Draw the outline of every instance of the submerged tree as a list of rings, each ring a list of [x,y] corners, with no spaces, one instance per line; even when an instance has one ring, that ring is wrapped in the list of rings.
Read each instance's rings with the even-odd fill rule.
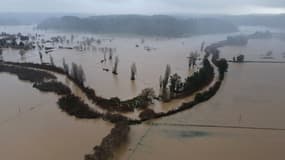
[[[199,90],[206,85],[208,85],[212,80],[214,76],[214,69],[211,64],[209,60],[205,58],[203,61],[203,67],[199,69],[200,70],[196,72],[191,76],[186,77],[185,81],[183,85],[183,92],[189,95],[190,94],[194,93],[194,92]]]
[[[164,76],[162,83],[162,88],[165,89],[167,88],[167,86],[171,72],[171,68],[169,64],[167,64]]]
[[[235,62],[236,62],[236,58],[237,57],[233,56],[232,61]]]
[[[111,48],[110,47],[109,54],[109,60],[112,60],[113,58],[113,52]]]
[[[171,72],[171,68],[169,64],[166,66],[166,68],[165,73],[162,81],[161,96],[163,100],[164,101],[168,101],[170,97],[169,95],[169,91],[168,91],[167,87],[169,80],[169,79]]]
[[[48,56],[50,57],[50,64],[53,66],[55,66],[54,60],[52,56],[53,55]]]
[[[218,61],[216,63],[217,66],[219,71],[219,79],[222,80],[224,79],[225,72],[229,71],[228,70],[228,64],[226,59],[223,58]]]
[[[78,78],[79,82],[83,85],[86,79],[86,77],[83,69],[81,65],[78,66],[78,70],[77,73],[78,71],[77,75],[78,73]]]
[[[189,64],[189,68],[191,68],[195,66],[196,66],[196,62],[199,56],[197,52],[198,51],[194,52],[191,52],[188,58],[189,59],[188,66]]]
[[[26,51],[24,49],[20,49],[19,53],[21,57],[21,60],[24,60],[25,58]]]
[[[116,55],[115,60],[113,71],[112,73],[116,75],[118,74],[117,70],[119,61],[118,55],[117,57]]]
[[[213,49],[212,56],[212,61],[215,63],[219,58],[220,60],[220,50],[219,49],[215,49],[214,51]]]
[[[205,41],[204,40],[201,44],[201,46],[200,51],[203,52],[204,50],[205,45]]]
[[[25,54],[26,52],[24,49],[20,49],[19,53],[22,58]]]
[[[65,73],[69,74],[69,67],[65,60],[65,58],[63,58],[63,68],[65,72]]]
[[[216,65],[218,66],[220,72],[225,73],[223,72],[227,72],[228,68],[228,64],[226,59],[223,58],[221,59],[219,61],[218,60]]]
[[[162,76],[160,75],[159,79],[159,83],[160,89],[162,88],[163,80]]]
[[[108,61],[107,60],[106,56],[107,56],[105,52],[103,53],[104,55],[104,62]]]
[[[237,56],[236,60],[239,64],[240,63],[244,62],[244,59],[245,57],[242,53],[241,55]]]
[[[39,51],[39,55],[41,63],[43,63],[43,56],[41,52],[42,51]]]
[[[72,34],[70,38],[70,39],[73,44],[74,39],[74,35]]]
[[[153,88],[148,88],[144,89],[141,93],[140,96],[147,98],[147,100],[151,101],[156,97],[155,92]]]
[[[137,71],[136,65],[134,62],[131,66],[131,80],[135,80],[136,75]]]
[[[183,86],[181,79],[181,78],[176,72],[174,75],[170,76],[170,84],[169,89],[170,87],[170,92],[173,96],[173,94],[181,91]]]
[[[0,50],[0,62],[3,61],[3,51],[1,47]]]
[[[78,65],[74,63],[72,63],[71,73],[71,77],[78,83],[83,86],[86,79],[84,71],[81,65]]]

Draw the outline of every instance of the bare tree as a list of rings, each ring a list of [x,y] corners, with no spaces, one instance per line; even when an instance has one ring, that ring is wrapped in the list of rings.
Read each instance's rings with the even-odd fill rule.
[[[237,56],[236,61],[239,63],[243,63],[245,58],[246,57],[242,54],[241,54]]]
[[[196,66],[196,62],[199,56],[199,53],[198,55],[197,51],[193,52],[191,52],[188,58],[189,60],[189,65],[188,63],[189,67],[190,68],[191,68],[195,66]]]
[[[118,55],[117,57],[116,55],[115,60],[113,71],[112,73],[116,75],[118,74],[117,70],[119,61]]]
[[[135,80],[136,75],[137,71],[136,65],[134,62],[131,66],[131,80]]]
[[[86,80],[86,77],[83,69],[81,65],[78,66],[78,72],[77,70],[78,74],[78,79],[81,85],[82,84],[83,85]]]
[[[24,59],[25,61],[25,57],[26,51],[23,49],[21,49],[19,52],[19,53],[21,57],[22,62]]]
[[[96,46],[92,46],[92,50],[95,52],[97,52],[97,47]]]
[[[71,76],[75,81],[81,85],[84,85],[84,83],[86,79],[84,71],[81,65],[78,65],[74,63],[72,63],[71,74]]]
[[[160,96],[162,97],[163,101],[168,101],[170,99],[170,95],[167,87],[168,85],[169,79],[171,72],[171,68],[169,64],[166,66],[166,68],[165,73],[161,83],[162,83],[161,86],[161,91]]]
[[[113,56],[113,52],[112,48],[110,48],[109,53],[109,60],[112,60]]]
[[[41,63],[43,63],[43,58],[42,60],[43,56],[42,54],[41,51],[39,51],[39,55]]]
[[[96,43],[99,45],[101,44],[101,40],[99,39],[95,41],[97,42]]]
[[[174,75],[170,76],[170,84],[169,89],[170,87],[170,93],[172,96],[177,92],[181,91],[183,84],[182,86],[181,78],[176,72]]]
[[[104,62],[108,61],[107,60],[106,55],[107,57],[106,52],[102,53],[104,54]]]
[[[162,83],[162,88],[165,89],[167,88],[168,83],[171,72],[171,68],[169,64],[167,64],[164,76]]]
[[[74,35],[72,34],[70,38],[72,43],[73,43],[74,39]]]
[[[3,51],[1,47],[0,50],[0,62],[3,61]]]
[[[65,72],[65,73],[69,74],[69,67],[65,60],[65,58],[63,58],[63,68]]]
[[[204,50],[205,45],[205,41],[204,40],[201,44],[201,46],[200,51],[203,52]]]
[[[24,56],[26,52],[24,49],[20,49],[19,54],[21,55],[19,56]]]
[[[73,63],[72,63],[70,76],[71,76],[75,81],[78,76],[77,75],[77,64]]]
[[[53,66],[55,66],[54,60],[51,54],[50,57],[50,64]]]
[[[162,88],[163,80],[162,76],[160,76],[159,78],[159,82],[160,90]]]

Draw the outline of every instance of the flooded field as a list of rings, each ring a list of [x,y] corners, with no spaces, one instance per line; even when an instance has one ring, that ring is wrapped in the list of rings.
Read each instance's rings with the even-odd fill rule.
[[[276,132],[260,130],[225,129],[217,128],[205,128],[181,126],[157,126],[145,131],[147,133],[139,143],[140,144],[135,144],[135,147],[130,149],[129,154],[121,158],[122,159],[140,160],[149,159],[153,160],[158,159],[172,160],[173,159],[193,159],[206,160],[211,159],[215,160],[224,159],[230,159],[237,160],[241,159],[248,160],[257,159],[264,160],[273,158],[274,159],[279,159],[284,156],[283,148],[285,143],[284,139],[285,133],[283,132]]]
[[[247,160],[258,159],[262,160],[271,159],[279,159],[285,155],[282,149],[285,145],[285,127],[284,123],[285,119],[283,115],[285,113],[283,93],[285,89],[283,83],[285,79],[283,72],[285,68],[285,64],[230,64],[229,71],[224,82],[217,95],[205,103],[198,105],[192,109],[173,116],[153,121],[154,125],[151,124],[147,125],[134,127],[131,138],[132,143],[130,145],[129,151],[124,155],[122,159],[163,159],[168,160],[176,158],[181,159],[186,159],[190,157],[194,159],[212,159],[216,160],[221,159],[243,159]],[[241,127],[249,127],[266,128],[264,129],[256,129],[228,128],[228,126]],[[205,127],[205,125],[217,125],[221,127]],[[267,128],[273,128],[281,130],[265,129]],[[227,53],[222,53],[226,56]],[[201,127],[194,126],[201,125]]]
[[[190,158],[197,159],[243,159],[247,160],[258,159],[277,159],[285,156],[281,149],[285,146],[285,131],[279,130],[229,128],[225,126],[234,126],[285,129],[284,106],[285,101],[283,93],[285,89],[284,83],[285,79],[283,72],[285,68],[285,64],[249,64],[230,64],[228,72],[222,86],[216,95],[207,102],[198,105],[193,109],[168,117],[152,121],[145,124],[131,127],[129,142],[116,153],[116,159],[124,160],[129,159],[135,160],[152,159],[186,159]],[[101,140],[109,133],[113,125],[101,120],[78,120],[60,111],[56,103],[59,96],[52,94],[44,94],[32,88],[32,84],[17,80],[16,76],[6,74],[0,74],[0,145],[0,159],[11,160],[19,159],[28,160],[32,159],[55,160],[73,160],[84,159],[84,155],[90,152],[94,146],[100,144]],[[188,69],[188,56],[191,51],[200,51],[201,42],[205,41],[207,45],[224,39],[229,35],[210,35],[176,39],[137,37],[108,36],[84,34],[74,34],[76,39],[81,40],[87,37],[91,37],[103,39],[101,44],[93,44],[97,49],[88,49],[83,51],[66,49],[56,49],[51,53],[43,55],[43,62],[50,62],[49,55],[53,57],[56,65],[61,67],[63,58],[70,64],[74,62],[82,65],[86,75],[86,84],[94,89],[101,96],[128,99],[138,95],[145,88],[154,88],[157,95],[159,91],[159,77],[164,74],[166,65],[170,63],[172,73],[177,73],[184,78],[196,71]],[[258,60],[269,51],[273,52],[274,60],[284,61],[282,54],[285,50],[284,42],[277,39],[265,40],[250,40],[246,47],[227,47],[221,48],[221,56],[229,59],[240,54],[245,54],[246,60]],[[6,49],[3,55],[4,60],[9,61],[40,63],[40,57],[37,49],[29,51],[22,57],[17,50]],[[32,26],[22,26],[20,27],[0,27],[2,32],[32,34],[37,33],[42,34],[42,38],[47,38],[58,35],[65,35],[69,38],[72,33],[61,33],[49,31],[35,31]],[[119,57],[118,77],[112,74],[114,60],[101,61],[104,57],[104,53],[98,50],[105,47],[115,48],[114,55]],[[193,96],[175,100],[170,103],[156,103],[151,106],[155,111],[166,111],[193,99]],[[87,100],[81,91],[63,77],[58,77],[60,81],[65,82],[80,97]],[[138,73],[136,81],[130,81],[130,67],[132,63],[136,63]],[[217,125],[226,127],[200,127],[191,125]],[[67,46],[77,45],[75,42],[62,45]],[[148,52],[145,47],[153,48]],[[102,71],[109,68],[109,72]],[[137,116],[136,113],[128,116]]]
[[[1,104],[0,121],[0,139],[1,149],[0,154],[2,159],[8,160],[23,159],[27,160],[31,159],[56,160],[68,159],[73,160],[83,159],[83,156],[91,151],[94,146],[100,143],[103,137],[107,135],[112,127],[112,125],[101,120],[77,120],[60,111],[56,103],[58,98],[58,97],[53,94],[45,94],[34,89],[30,83],[19,81],[16,76],[5,74],[0,74],[0,82],[1,93],[0,100]]]
[[[283,84],[285,77],[282,72],[285,68],[285,64],[231,64],[227,75],[223,85],[217,94],[217,95],[207,102],[199,105],[190,111],[184,112],[178,115],[163,119],[164,122],[174,120],[178,123],[182,123],[186,122],[207,124],[230,125],[252,126],[259,127],[269,127],[285,128],[283,113],[285,112],[283,94],[285,88]]]
[[[137,95],[145,88],[154,88],[158,94],[159,88],[159,77],[163,75],[167,64],[171,65],[172,73],[177,73],[183,77],[187,76],[193,72],[188,70],[188,61],[189,53],[192,51],[199,51],[202,42],[205,41],[206,45],[226,38],[227,34],[221,35],[200,36],[189,38],[181,38],[177,39],[137,37],[114,37],[109,35],[105,38],[102,38],[102,36],[85,34],[74,34],[80,41],[82,37],[89,37],[100,38],[104,39],[100,45],[94,44],[97,48],[97,51],[90,49],[91,50],[82,51],[63,49],[57,49],[49,54],[53,56],[56,65],[61,66],[63,57],[66,59],[67,63],[71,64],[73,62],[81,64],[86,74],[86,84],[94,88],[97,93],[105,97],[113,97],[117,96],[123,99],[128,99]],[[11,50],[5,50],[3,56],[6,61],[19,61],[40,63],[39,55],[37,50],[33,50],[25,54],[22,58],[17,51]],[[104,54],[98,50],[101,47],[115,48],[114,57],[118,55],[119,59],[118,76],[114,76],[111,72],[114,64],[114,60],[103,63],[99,62],[104,59]],[[65,35],[70,38],[71,33],[45,32],[24,28],[31,33],[39,32],[40,34],[44,34],[43,38],[47,38],[58,35]],[[133,82],[130,79],[130,68],[132,63],[136,63],[137,69],[137,80]],[[43,62],[49,62],[49,55],[43,54]],[[145,47],[150,47],[154,49],[150,51],[145,50]],[[109,69],[110,72],[103,71],[103,68]],[[67,46],[72,46],[77,44],[70,44]],[[12,28],[10,32],[15,32]],[[139,44],[139,48],[135,46]],[[144,43],[141,43],[143,38]],[[109,53],[108,52],[107,57],[108,59]]]
[[[239,55],[240,54],[245,54],[245,60],[254,61],[284,61],[285,59],[283,55],[285,51],[284,41],[278,39],[272,38],[274,39],[262,39],[250,40],[247,46],[245,47],[241,47],[237,46],[237,47],[230,46],[222,48],[221,51],[222,52],[221,56],[226,58],[230,60],[235,56]],[[272,51],[272,56],[269,58],[264,58],[265,56],[269,51]]]

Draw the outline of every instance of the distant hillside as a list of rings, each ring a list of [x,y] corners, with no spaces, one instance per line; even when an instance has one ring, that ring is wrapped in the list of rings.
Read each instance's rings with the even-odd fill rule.
[[[128,15],[115,15],[113,16],[96,16],[85,18],[80,18],[72,16],[68,16],[60,18],[56,18],[48,19],[39,24],[38,27],[40,29],[52,29],[68,31],[90,32],[97,33],[104,33],[127,34],[134,34],[150,36],[166,36],[173,37],[195,35],[202,34],[221,33],[225,33],[234,32],[238,30],[236,26],[223,20],[209,18],[195,19],[179,19],[169,16],[158,15],[154,16]]]
[[[86,17],[91,15],[86,14],[68,13],[39,13],[17,12],[0,12],[0,25],[34,25],[39,23],[48,18],[53,17],[59,17],[69,14],[67,15]]]
[[[19,20],[12,18],[6,18],[0,17],[0,25],[21,25],[22,24]]]
[[[249,26],[261,26],[277,28],[281,29],[285,29],[285,14],[280,14],[276,15],[250,15],[232,16],[224,16],[224,20],[228,21],[240,26],[240,25]]]

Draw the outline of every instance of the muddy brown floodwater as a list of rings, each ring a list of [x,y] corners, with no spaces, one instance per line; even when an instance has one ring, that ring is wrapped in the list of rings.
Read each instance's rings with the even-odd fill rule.
[[[211,159],[216,160],[221,159],[248,160],[257,159],[261,160],[274,159],[283,159],[285,156],[283,149],[285,145],[285,118],[284,95],[285,85],[284,87],[285,76],[284,72],[285,68],[285,64],[230,64],[230,67],[222,86],[216,95],[207,102],[198,105],[192,109],[172,116],[152,121],[150,121],[156,125],[148,124],[133,127],[131,138],[128,150],[125,154],[121,155],[120,159],[142,160],[145,159],[162,159],[166,160],[177,159],[193,159],[206,160]],[[236,126],[247,127],[270,128],[280,129],[282,130],[258,129],[250,129],[214,127],[203,127],[203,125]],[[200,128],[191,125],[202,125]],[[227,56],[224,51],[222,55]]]
[[[284,104],[285,76],[284,72],[285,64],[230,64],[229,71],[218,93],[207,102],[198,105],[193,109],[168,117],[156,120],[140,125],[132,126],[128,143],[116,153],[115,159],[122,160],[151,160],[162,159],[166,160],[181,159],[218,160],[222,159],[253,160],[284,159],[285,155],[283,149],[285,145],[285,131],[279,130],[257,130],[225,128],[194,127],[193,124],[198,125],[240,126],[249,127],[272,128],[285,128],[284,119],[285,108]],[[60,111],[56,103],[59,96],[48,93],[42,93],[32,87],[32,84],[20,81],[15,76],[7,74],[0,74],[0,159],[11,160],[19,159],[28,160],[34,159],[51,160],[78,160],[83,159],[85,154],[91,152],[94,146],[100,144],[101,140],[109,133],[113,125],[100,120],[78,120]],[[94,44],[97,48],[104,47],[116,48],[114,56],[118,55],[120,60],[118,70],[119,76],[113,76],[111,72],[105,72],[102,68],[107,68],[112,70],[113,62],[100,63],[104,56],[102,52],[90,50],[84,51],[57,49],[51,53],[57,66],[61,66],[63,56],[69,64],[73,62],[81,64],[86,74],[86,84],[94,89],[100,96],[109,97],[117,96],[123,99],[129,99],[139,94],[142,89],[149,87],[154,88],[157,94],[159,89],[159,76],[163,75],[167,64],[171,65],[172,73],[179,73],[183,78],[194,72],[188,69],[187,57],[191,51],[199,50],[201,42],[205,40],[206,45],[225,39],[228,34],[199,36],[187,38],[169,39],[163,39],[140,37],[130,37],[104,36],[85,34],[75,34],[75,38],[89,37],[114,39],[110,41],[103,41],[100,45]],[[277,39],[269,40],[251,40],[247,47],[223,47],[221,56],[230,59],[240,53],[246,54],[246,60],[259,60],[267,51],[272,50],[274,54],[275,60],[285,60],[280,56],[285,50],[284,42]],[[22,58],[16,50],[6,49],[3,55],[5,61],[33,62],[40,63],[38,50],[29,51]],[[68,37],[73,33],[64,33],[48,31],[35,31],[32,26],[19,26],[17,27],[0,27],[1,31],[12,33],[40,33],[45,38],[57,35],[64,35]],[[168,104],[156,103],[150,107],[158,111],[165,111],[176,107],[185,101],[192,100],[193,96],[188,98],[175,100]],[[58,75],[59,80],[70,86],[75,94],[88,101],[79,89],[62,76]],[[130,66],[135,61],[138,71],[137,80],[133,82],[130,79]],[[49,62],[49,54],[44,54],[43,62]],[[156,49],[149,52],[144,49],[145,45]],[[138,112],[129,115],[130,117],[137,116]],[[251,33],[257,30],[247,30],[246,33]],[[141,44],[141,38],[145,38],[145,43]]]
[[[42,93],[32,87],[32,84],[24,82],[18,80],[16,76],[7,74],[0,74],[0,82],[1,93],[0,100],[1,104],[0,121],[0,151],[1,159],[10,160],[20,159],[27,160],[31,159],[54,160],[77,160],[84,159],[84,155],[90,152],[95,145],[100,144],[102,138],[106,136],[110,132],[112,125],[101,120],[78,120],[69,116],[65,113],[61,112],[56,103],[58,98],[55,94],[50,94]]]
[[[191,51],[200,50],[201,43],[204,41],[208,44],[225,39],[228,34],[221,34],[217,35],[210,35],[187,38],[178,38],[174,39],[141,37],[119,37],[107,36],[106,39],[112,39],[112,41],[103,41],[100,45],[93,43],[92,45],[97,47],[97,51],[91,50],[82,51],[63,49],[56,49],[55,51],[48,54],[43,54],[43,62],[50,62],[49,55],[52,55],[57,66],[62,66],[62,59],[65,58],[67,63],[71,65],[72,61],[78,64],[81,64],[86,74],[86,84],[94,89],[100,96],[107,97],[113,97],[117,96],[122,99],[129,99],[141,93],[142,90],[149,87],[155,89],[157,94],[159,91],[159,79],[164,73],[167,64],[171,65],[172,73],[177,73],[184,78],[194,72],[188,69],[188,56]],[[8,61],[31,62],[40,63],[38,49],[27,52],[22,58],[17,51],[8,49],[9,50],[4,50],[3,58]],[[43,34],[43,38],[48,38],[52,36],[65,35],[68,39],[72,33],[48,32],[44,32],[30,29],[26,27],[22,27],[28,33],[38,33]],[[112,61],[108,60],[104,63],[99,62],[104,59],[104,54],[98,50],[105,47],[116,48]],[[136,81],[130,81],[131,76],[130,69],[132,63],[136,63],[137,71],[137,77]],[[118,76],[114,76],[111,72],[113,67],[115,56],[119,56]],[[105,38],[99,35],[85,34],[75,34],[75,37],[81,41],[83,36],[103,39]],[[63,44],[63,46],[77,46],[76,41],[72,44]],[[11,28],[10,31],[7,27],[5,31],[13,33],[16,29]],[[148,52],[143,47],[150,47],[155,49]],[[103,71],[103,68],[110,69],[110,72]],[[146,40],[142,45],[141,41],[142,39]],[[108,59],[109,53],[107,53],[107,59]],[[135,47],[138,43],[139,47]]]

